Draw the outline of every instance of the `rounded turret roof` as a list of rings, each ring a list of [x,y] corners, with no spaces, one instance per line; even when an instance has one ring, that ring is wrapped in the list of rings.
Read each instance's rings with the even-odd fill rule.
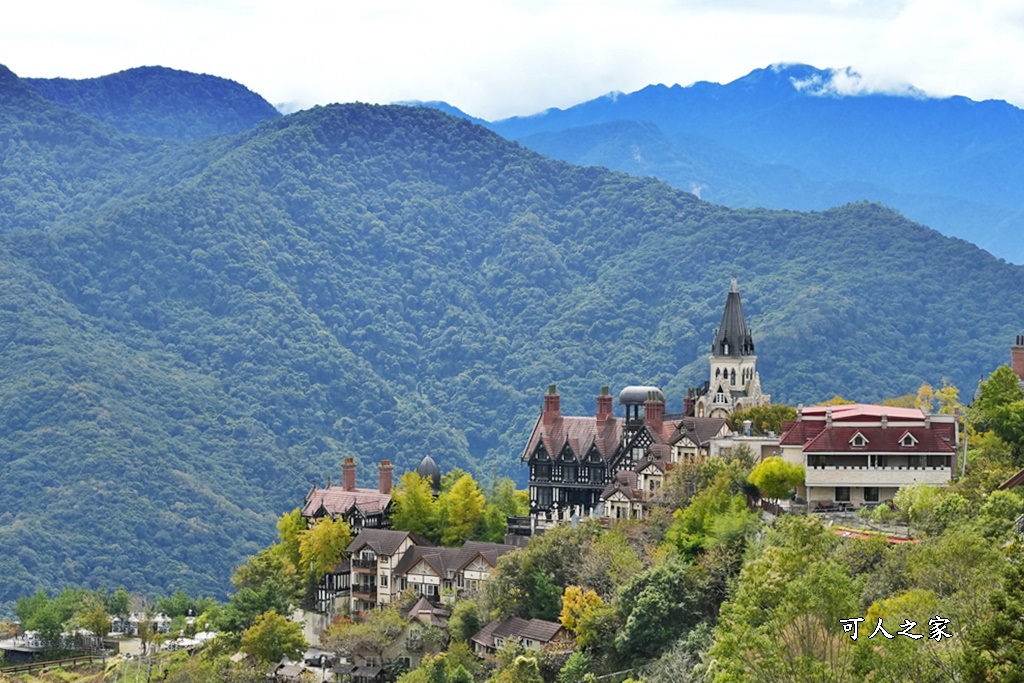
[[[417,474],[430,481],[432,487],[436,490],[440,489],[441,476],[441,472],[439,467],[431,457],[427,454],[421,461],[416,470]]]
[[[620,393],[618,399],[619,405],[642,405],[648,400],[651,392],[655,392],[655,398],[663,402],[666,401],[662,392],[657,386],[626,386]]]

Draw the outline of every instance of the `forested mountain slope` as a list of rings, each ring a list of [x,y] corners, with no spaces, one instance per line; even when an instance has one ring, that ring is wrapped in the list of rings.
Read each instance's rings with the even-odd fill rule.
[[[23,80],[47,99],[107,123],[126,133],[177,140],[194,140],[216,135],[237,133],[247,130],[260,122],[280,115],[270,103],[238,83],[218,77],[153,66],[135,68],[96,78],[74,80],[62,78],[44,79],[35,78]]]
[[[533,116],[516,117],[488,124],[495,130],[549,156],[583,164],[596,164],[640,175],[654,175],[708,200],[733,206],[819,210],[859,200],[883,202],[919,222],[970,241],[1014,263],[1024,262],[1024,207],[1017,189],[1024,180],[1024,112],[1003,101],[976,102],[963,97],[931,98],[911,91],[903,94],[843,95],[845,84],[858,78],[847,70],[822,70],[804,65],[774,65],[723,85],[701,82],[686,87],[653,85],[631,94],[615,93],[562,110],[552,109]]]
[[[249,132],[192,144],[143,142],[47,102],[9,74],[0,85],[5,139],[22,161],[0,167],[0,201],[7,224],[0,240],[0,519],[0,604],[44,584],[223,591],[232,565],[270,539],[273,515],[298,505],[312,480],[324,483],[344,456],[357,456],[366,485],[378,460],[390,457],[400,473],[429,453],[442,466],[523,477],[517,459],[547,383],[559,383],[566,412],[589,413],[601,384],[652,383],[665,387],[671,410],[680,410],[684,388],[705,379],[707,353],[732,274],[739,278],[766,389],[779,401],[812,403],[839,393],[862,401],[900,394],[945,376],[969,390],[977,376],[1005,360],[1007,344],[1019,330],[1024,271],[874,205],[858,204],[819,213],[729,210],[654,181],[551,161],[479,126],[429,109],[356,105],[321,107],[264,122]]]

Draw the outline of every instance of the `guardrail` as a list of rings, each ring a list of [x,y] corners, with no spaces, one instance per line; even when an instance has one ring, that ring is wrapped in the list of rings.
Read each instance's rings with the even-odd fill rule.
[[[93,654],[55,660],[37,661],[16,665],[9,666],[0,668],[0,674],[9,674],[28,673],[35,671],[53,667],[62,667],[82,664],[101,663],[105,661],[105,656],[101,654]]]

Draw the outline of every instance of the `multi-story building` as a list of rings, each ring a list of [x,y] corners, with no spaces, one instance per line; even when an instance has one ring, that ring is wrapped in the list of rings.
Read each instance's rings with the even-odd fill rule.
[[[608,514],[604,502],[615,487],[637,491],[641,483],[645,497],[658,487],[666,467],[691,453],[706,456],[712,435],[728,433],[725,418],[697,418],[665,413],[665,399],[659,388],[647,386],[628,386],[620,392],[617,403],[624,408],[625,418],[613,415],[613,399],[607,386],[597,398],[596,414],[591,417],[568,417],[561,414],[560,395],[552,384],[544,398],[544,407],[521,457],[530,469],[529,481],[531,526],[535,530],[575,516],[599,516]],[[636,468],[641,465],[644,471],[638,474]],[[648,470],[652,463],[656,471]]]
[[[412,547],[432,545],[426,539],[405,531],[363,528],[346,550],[349,557],[351,576],[350,583],[351,599],[350,608],[352,613],[390,604],[401,592],[395,571],[401,559]]]
[[[334,486],[329,483],[325,488],[314,487],[307,493],[300,513],[308,522],[324,517],[345,520],[355,534],[362,528],[389,528],[392,507],[391,494],[393,479],[393,467],[388,459],[381,461],[378,470],[379,485],[377,489],[356,488],[356,465],[353,457],[346,457],[342,464],[342,486]]]
[[[812,507],[821,504],[847,504],[854,506],[891,500],[901,486],[922,482],[937,485],[947,485],[955,471],[959,436],[956,415],[925,414],[922,410],[871,405],[853,404],[798,409],[797,421],[784,423],[780,443],[783,459],[806,467],[805,484],[798,492]]]

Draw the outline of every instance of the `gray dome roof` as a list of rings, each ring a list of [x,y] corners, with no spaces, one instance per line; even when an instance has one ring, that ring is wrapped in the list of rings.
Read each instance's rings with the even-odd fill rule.
[[[620,392],[618,400],[619,405],[642,405],[647,401],[650,392],[655,392],[657,399],[663,402],[666,401],[662,392],[657,386],[627,386]]]
[[[436,490],[440,489],[441,476],[441,472],[439,467],[431,457],[427,454],[421,461],[416,470],[417,474],[431,482],[432,488]]]

